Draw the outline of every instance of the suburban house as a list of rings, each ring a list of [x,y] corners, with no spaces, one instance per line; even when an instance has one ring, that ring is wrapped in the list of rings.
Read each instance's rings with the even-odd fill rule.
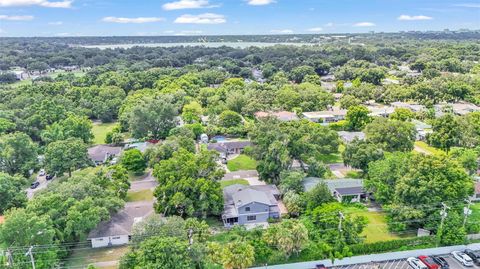
[[[276,186],[270,185],[244,186],[246,185],[235,184],[224,188],[224,210],[222,215],[222,219],[225,227],[231,227],[235,225],[246,225],[247,227],[264,226],[268,226],[268,219],[279,219],[281,216],[281,212],[278,203],[280,196],[280,192]]]
[[[416,140],[420,140],[421,141],[426,139],[427,135],[433,132],[432,127],[432,126],[428,124],[418,120],[413,119],[412,122],[415,126],[415,128],[417,132],[416,136]]]
[[[226,159],[229,155],[234,154],[238,154],[242,153],[245,148],[245,147],[253,145],[250,141],[246,140],[239,140],[237,141],[225,141],[214,143],[208,144],[207,147],[208,150],[214,150],[220,153],[220,157]]]
[[[395,108],[405,108],[410,110],[413,112],[420,112],[426,110],[426,107],[422,105],[413,103],[399,102],[394,102],[390,104]]]
[[[350,143],[355,139],[361,140],[365,140],[365,133],[361,132],[340,131],[339,131],[337,132],[340,138],[346,143]]]
[[[123,148],[119,147],[104,145],[98,145],[88,149],[88,155],[91,160],[96,164],[94,165],[99,165],[105,163],[114,158],[119,156]]]
[[[260,111],[255,113],[255,118],[259,119],[267,117],[274,117],[281,121],[292,121],[297,120],[299,119],[295,112],[290,112],[286,111],[272,112],[264,112]]]
[[[337,122],[341,120],[344,120],[347,113],[347,110],[341,109],[337,107],[334,107],[330,110],[321,111],[315,112],[304,112],[302,115],[307,119],[313,122],[328,123]]]
[[[154,144],[147,141],[145,142],[136,142],[127,144],[124,146],[124,150],[134,149],[138,149],[140,152],[144,153],[149,147],[153,145]]]
[[[437,117],[439,117],[443,115],[448,111],[450,111],[457,115],[461,116],[464,115],[474,112],[480,111],[480,107],[477,106],[473,104],[465,102],[459,102],[457,103],[446,103],[438,104],[434,105],[435,115]]]
[[[109,247],[128,244],[134,224],[140,222],[154,212],[153,207],[153,203],[144,201],[140,202],[135,202],[127,203],[123,209],[111,217],[109,221],[105,221],[98,224],[96,228],[90,232],[87,239],[91,241],[92,248]]]
[[[392,106],[373,105],[368,105],[367,107],[370,112],[369,116],[387,117],[394,112],[395,108]]]
[[[475,189],[473,196],[471,198],[472,201],[480,201],[480,181],[476,181],[474,187],[474,191]]]
[[[340,179],[326,180],[318,178],[313,177],[309,177],[304,179],[303,186],[304,184],[305,191],[308,191],[315,187],[316,185],[321,183],[325,183],[334,198],[339,202],[360,202],[366,200],[372,195],[363,188],[363,179]]]

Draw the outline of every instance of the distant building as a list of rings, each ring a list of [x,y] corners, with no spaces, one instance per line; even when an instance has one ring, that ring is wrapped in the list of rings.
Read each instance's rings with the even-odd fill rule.
[[[258,226],[267,226],[269,218],[277,219],[281,217],[280,209],[278,205],[278,201],[280,197],[280,192],[276,186],[272,185],[244,186],[246,185],[235,184],[224,188],[224,210],[222,215],[222,219],[225,227],[231,227],[235,225]]]
[[[299,119],[295,112],[282,111],[278,111],[280,112],[257,112],[255,113],[255,117],[258,119],[269,117],[274,117],[281,121],[294,121]]]
[[[148,142],[136,142],[127,144],[124,146],[124,150],[134,149],[138,149],[140,152],[144,153],[147,149],[153,145],[153,144],[147,141]]]
[[[392,106],[374,105],[368,105],[367,108],[370,112],[369,114],[370,116],[387,117],[394,112],[395,108]]]
[[[117,147],[105,145],[98,145],[88,149],[88,155],[91,160],[96,164],[94,165],[99,165],[105,163],[114,158],[119,156],[122,150],[122,148],[121,147]]]
[[[109,247],[128,244],[134,224],[140,222],[154,212],[153,207],[153,203],[144,201],[140,202],[135,202],[127,203],[125,207],[119,212],[115,214],[107,221],[102,222],[93,230],[89,234],[87,239],[91,241],[92,248]]]
[[[417,113],[418,112],[425,111],[426,109],[426,107],[422,105],[417,104],[413,104],[404,102],[394,102],[390,104],[395,108],[404,108],[409,109],[413,112]]]
[[[304,179],[304,185],[305,191],[308,191],[315,187],[317,184],[324,183],[326,184],[332,195],[338,202],[360,202],[368,199],[371,194],[366,191],[363,185],[363,179],[338,179],[326,180],[318,178],[313,177],[309,177]]]
[[[433,126],[426,123],[414,119],[412,122],[415,126],[415,128],[417,132],[416,139],[421,141],[426,139],[427,135],[433,132],[432,127]]]
[[[448,103],[438,104],[434,105],[435,115],[437,117],[443,116],[445,113],[450,111],[457,115],[462,116],[473,112],[477,112],[480,111],[480,107],[477,106],[473,104],[465,102],[460,102],[456,103]]]
[[[343,131],[339,131],[338,134],[341,139],[347,144],[352,142],[355,138],[361,140],[365,140],[365,133],[361,132],[355,132]]]
[[[345,119],[347,112],[347,110],[341,109],[337,107],[335,107],[330,110],[319,111],[315,112],[305,112],[301,115],[305,118],[313,122],[328,123],[337,122]]]
[[[234,154],[241,154],[245,148],[245,147],[253,145],[250,141],[246,140],[240,140],[238,141],[225,141],[214,143],[208,144],[207,147],[208,150],[214,150],[220,153],[220,157],[223,158],[227,158],[229,155]]]

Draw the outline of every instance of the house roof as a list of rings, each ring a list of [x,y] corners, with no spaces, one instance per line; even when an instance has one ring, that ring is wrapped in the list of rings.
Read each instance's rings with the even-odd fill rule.
[[[252,145],[251,141],[245,140],[241,140],[239,141],[225,141],[214,143],[212,143],[207,145],[207,149],[211,150],[215,150],[221,152],[227,152],[228,150],[237,149],[242,149],[248,146]]]
[[[343,196],[350,195],[355,195],[362,194],[365,192],[363,187],[358,187],[358,186],[356,187],[351,187],[339,188],[335,188],[335,191],[339,194]]]
[[[295,113],[287,111],[271,112],[264,112],[260,111],[255,113],[255,117],[258,118],[262,118],[271,116],[276,118],[282,121],[289,121],[298,120],[298,116]]]
[[[98,145],[88,149],[88,154],[90,159],[94,161],[102,162],[105,161],[105,157],[108,155],[118,156],[121,152],[122,148],[120,147],[116,147],[105,145]]]
[[[224,199],[224,210],[223,215],[227,217],[231,217],[238,216],[238,208],[244,205],[252,203],[260,203],[272,206],[279,205],[275,197],[281,193],[275,185],[269,185],[247,186],[239,184],[234,184],[223,189]]]
[[[310,112],[304,112],[303,115],[307,118],[311,119],[320,118],[327,118],[337,116],[344,116],[347,114],[347,110],[341,109],[337,107],[335,107],[331,110],[329,110]]]
[[[352,142],[355,138],[358,138],[360,140],[364,140],[365,138],[365,133],[361,132],[353,132],[343,131],[339,131],[338,134],[342,140],[343,140],[348,143]]]
[[[141,202],[135,202],[127,203],[123,209],[117,213],[111,216],[110,220],[99,223],[96,228],[89,233],[88,239],[95,238],[112,236],[125,235],[130,235],[134,224],[140,221],[153,213],[153,203],[150,201],[147,202],[143,201]]]
[[[308,191],[315,187],[318,184],[322,182],[325,183],[330,190],[332,192],[336,190],[337,189],[346,188],[363,187],[363,180],[361,179],[354,179],[350,178],[340,179],[322,179],[314,177],[308,177],[304,179],[303,184],[306,192],[307,191]]]

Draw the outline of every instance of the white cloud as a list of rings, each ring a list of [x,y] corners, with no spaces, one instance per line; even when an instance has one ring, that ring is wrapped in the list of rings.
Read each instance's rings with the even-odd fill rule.
[[[312,32],[319,32],[323,31],[323,28],[319,27],[312,27],[314,28],[307,29],[307,31]]]
[[[134,23],[138,24],[145,23],[158,22],[163,21],[166,19],[159,17],[141,17],[133,18],[115,17],[105,17],[101,20],[105,22],[120,23]]]
[[[458,7],[473,8],[480,8],[480,4],[476,3],[464,3],[460,4],[455,4],[454,6]]]
[[[432,17],[421,15],[417,15],[413,16],[409,15],[402,15],[397,18],[397,19],[401,21],[412,21],[427,20],[431,20],[434,18]]]
[[[218,5],[210,5],[209,0],[178,0],[180,1],[166,3],[161,7],[165,10],[173,10],[188,9],[192,9],[209,8],[218,7]]]
[[[61,21],[53,21],[55,22],[50,22],[47,24],[55,26],[63,25],[63,22]]]
[[[371,22],[358,22],[360,23],[356,23],[352,26],[357,27],[372,27],[376,26],[376,24]]]
[[[179,17],[175,19],[174,23],[183,24],[221,24],[226,22],[226,19],[224,15],[211,13],[203,13],[205,14],[194,15],[186,14]]]
[[[269,32],[276,34],[292,34],[294,31],[290,29],[274,29],[276,30],[272,30]]]
[[[29,15],[12,15],[14,16],[6,15],[0,15],[0,20],[17,21],[29,21],[34,19],[34,17]]]
[[[276,3],[276,1],[274,0],[248,0],[248,5],[252,5],[256,6],[267,5],[274,3]]]
[[[51,8],[71,8],[73,1],[73,0],[54,1],[42,0],[0,0],[0,6],[6,7],[19,6],[33,6],[33,5]]]

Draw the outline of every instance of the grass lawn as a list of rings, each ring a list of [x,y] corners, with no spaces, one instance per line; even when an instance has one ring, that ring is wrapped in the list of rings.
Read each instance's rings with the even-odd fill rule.
[[[228,169],[233,172],[235,171],[244,170],[255,170],[257,165],[255,160],[254,160],[248,156],[242,154],[237,157],[233,159],[228,161],[227,166]]]
[[[416,141],[414,145],[434,155],[437,155],[443,153],[445,152],[441,150],[431,146],[426,143],[422,141]]]
[[[350,212],[355,216],[364,216],[368,219],[368,223],[363,232],[362,235],[366,237],[365,242],[369,243],[399,239],[400,237],[389,232],[386,221],[385,214],[381,212],[371,212],[366,209],[351,208]]]
[[[154,199],[153,192],[152,190],[148,189],[147,190],[135,191],[129,191],[127,194],[127,202],[146,201],[150,201]]]
[[[338,149],[338,153],[328,154],[324,154],[317,156],[317,160],[321,161],[326,164],[339,163],[343,163],[342,153],[345,149],[345,146],[342,144],[340,144]]]
[[[231,185],[238,184],[245,185],[249,185],[249,182],[247,180],[243,179],[235,179],[231,180],[224,180],[220,181],[221,187],[224,188]]]
[[[471,205],[472,214],[469,216],[468,221],[470,223],[476,223],[480,222],[480,203],[475,203]]]
[[[128,246],[117,247],[113,248],[96,248],[94,249],[88,248],[82,245],[73,250],[73,253],[66,259],[67,261],[66,268],[86,268],[86,264],[91,264],[99,262],[105,262],[119,260],[124,254],[128,252]],[[102,267],[105,268],[112,268],[112,267]],[[118,267],[113,267],[114,269]]]
[[[92,130],[94,137],[94,141],[93,141],[95,145],[101,144],[105,144],[105,139],[108,132],[109,132],[115,127],[116,123],[114,122],[110,123],[94,123],[92,129]]]

